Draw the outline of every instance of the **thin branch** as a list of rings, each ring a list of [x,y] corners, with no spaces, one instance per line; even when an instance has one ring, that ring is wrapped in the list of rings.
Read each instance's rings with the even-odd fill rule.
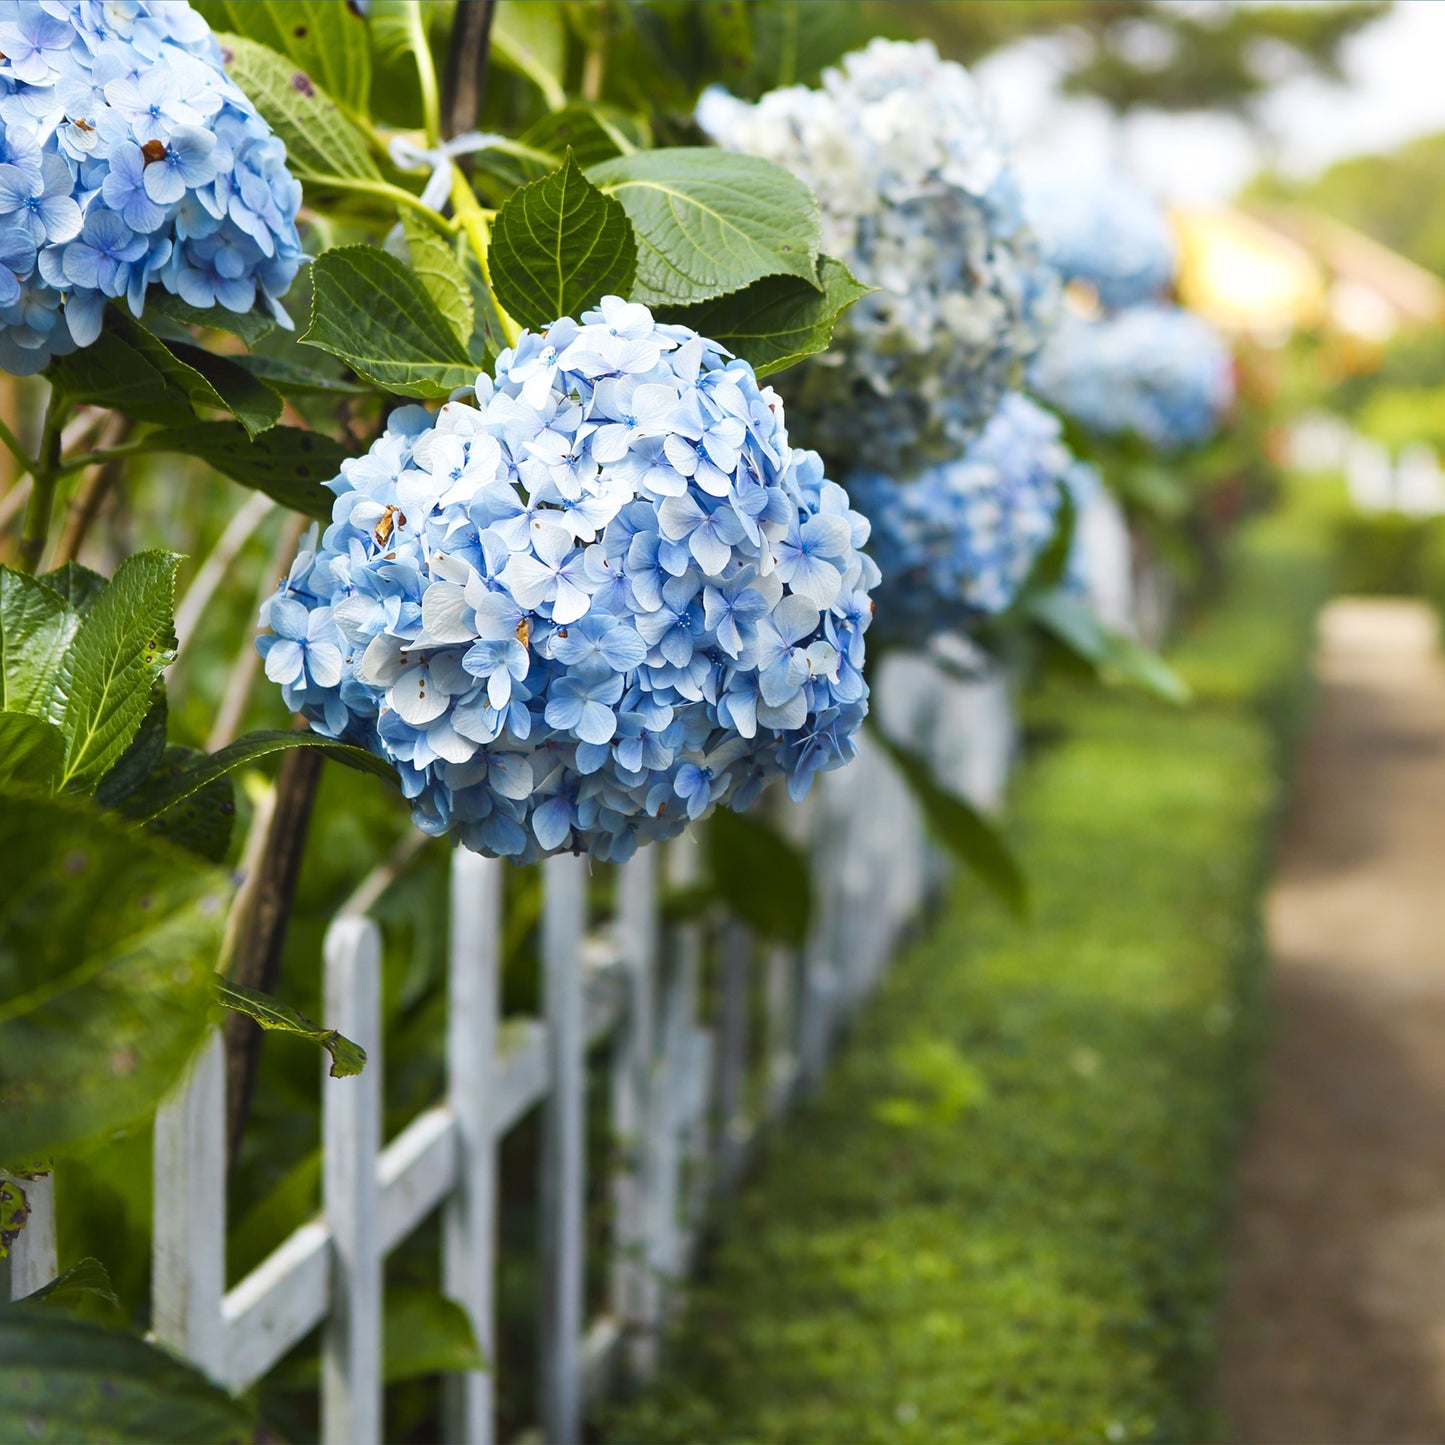
[[[484,98],[491,26],[495,9],[494,0],[470,0],[457,6],[448,53],[443,88],[442,113],[442,135],[448,140],[477,126]]]
[[[46,413],[39,452],[32,475],[33,483],[22,527],[19,551],[20,566],[24,571],[34,573],[43,555],[49,536],[59,469],[63,425],[70,405],[60,399],[59,393],[52,390]]]
[[[369,871],[338,912],[338,916],[363,916],[373,907],[422,849],[429,840],[427,835],[414,828],[409,828],[386,858]]]
[[[322,753],[310,748],[295,748],[284,754],[277,780],[274,809],[266,833],[246,914],[228,976],[232,982],[271,993],[276,987],[312,810],[321,774]],[[243,1014],[228,1014],[223,1029],[227,1060],[227,1117],[228,1157],[234,1166],[249,1115],[263,1031]]]
[[[0,499],[0,532],[7,530],[10,524],[26,505],[33,485],[33,477],[27,472]]]
[[[65,526],[51,560],[54,567],[77,559],[85,540],[103,505],[119,478],[121,469],[117,462],[111,461],[96,467],[82,483],[71,503]],[[101,413],[105,419],[103,428],[96,428],[97,433],[108,442],[122,442],[132,423],[117,413]],[[62,436],[62,446],[66,446],[66,438]]]
[[[178,654],[183,653],[204,611],[241,551],[260,526],[277,508],[277,504],[263,493],[253,492],[233,515],[217,542],[198,570],[176,609],[174,618]]]

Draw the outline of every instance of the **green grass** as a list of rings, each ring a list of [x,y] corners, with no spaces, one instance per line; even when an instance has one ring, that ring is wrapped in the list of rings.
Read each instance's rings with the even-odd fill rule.
[[[1207,1439],[1217,1429],[1211,1397],[1222,1227],[1233,1154],[1262,1007],[1258,899],[1282,785],[1282,745],[1302,721],[1310,620],[1328,585],[1328,528],[1319,494],[1296,494],[1287,513],[1250,526],[1225,597],[1173,655],[1198,695],[1183,712],[1120,694],[1061,692],[1042,699],[1036,721],[1051,740],[1025,768],[1010,815],[1035,890],[1031,921],[1019,928],[963,882],[925,940],[897,962],[818,1097],[782,1130],[758,1174],[727,1207],[706,1277],[694,1287],[663,1378],[604,1422],[612,1445],[671,1441],[894,1442]]]

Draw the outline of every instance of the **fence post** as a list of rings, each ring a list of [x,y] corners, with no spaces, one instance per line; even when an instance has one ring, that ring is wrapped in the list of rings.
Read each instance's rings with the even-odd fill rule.
[[[456,1122],[457,1187],[443,1211],[443,1268],[445,1292],[468,1312],[487,1369],[446,1377],[446,1439],[468,1445],[492,1445],[494,1430],[495,1321],[494,1304],[497,1175],[493,1117],[500,976],[501,864],[459,846],[452,855],[447,1043],[449,1107]]]
[[[379,1445],[382,1435],[382,1266],[377,1161],[381,1143],[382,1068],[380,988],[380,938],[375,923],[363,917],[341,917],[332,923],[325,940],[325,1017],[328,1024],[367,1049],[367,1064],[361,1075],[338,1080],[326,1077],[323,1057],[323,1151],[324,1207],[333,1234],[332,1307],[323,1335],[322,1432],[323,1445]]]
[[[225,1053],[219,1029],[212,1029],[178,1084],[159,1107],[155,1122],[152,1299],[152,1328],[158,1341],[178,1352],[218,1382],[224,1379],[222,1300],[225,1284],[226,1196],[225,1181]]]
[[[58,1266],[54,1181],[52,1171],[16,1181],[25,1194],[27,1214],[24,1226],[10,1248],[10,1298],[18,1300],[42,1288],[57,1276]]]
[[[542,1257],[540,1416],[545,1445],[578,1445],[581,1436],[583,1300],[585,1248],[584,1230],[586,1053],[581,952],[586,920],[587,860],[581,856],[560,855],[545,862],[542,928],[542,970],[550,1087],[543,1108],[543,1144],[541,1157]]]
[[[656,885],[659,848],[646,846],[621,868],[618,886],[616,932],[628,984],[626,1009],[616,1038],[612,1078],[612,1125],[620,1155],[613,1181],[614,1223],[611,1307],[627,1336],[628,1361],[633,1372],[643,1378],[654,1369],[660,1300],[657,1282],[647,1265],[648,1103],[655,1048],[655,976],[657,941]]]

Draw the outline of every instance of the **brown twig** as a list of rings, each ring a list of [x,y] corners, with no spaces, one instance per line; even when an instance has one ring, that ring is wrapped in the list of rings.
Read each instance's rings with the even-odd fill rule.
[[[495,7],[494,0],[464,0],[456,8],[443,85],[442,110],[443,137],[448,139],[476,127],[485,91],[490,32]],[[465,167],[468,160],[459,162]]]
[[[113,459],[89,471],[79,487],[68,511],[65,526],[51,560],[51,566],[58,567],[77,559],[89,531],[120,475],[124,464],[123,459]],[[128,419],[113,414],[108,425],[96,433],[97,449],[117,446],[126,439],[133,425]]]
[[[322,754],[310,748],[296,748],[285,753],[277,781],[274,806],[230,973],[231,981],[268,992],[276,986],[310,820],[321,772]],[[234,1168],[249,1114],[263,1033],[253,1020],[234,1012],[226,1017],[224,1032],[227,1061],[228,1158]]]

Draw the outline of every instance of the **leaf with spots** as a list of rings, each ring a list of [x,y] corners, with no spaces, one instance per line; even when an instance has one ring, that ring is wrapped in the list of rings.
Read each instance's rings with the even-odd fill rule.
[[[290,1006],[261,991],[226,980],[216,980],[213,986],[216,1001],[226,1008],[250,1017],[265,1030],[287,1033],[318,1045],[330,1054],[332,1061],[329,1072],[332,1077],[339,1078],[361,1074],[367,1057],[365,1049],[335,1030],[318,1025]]]
[[[146,438],[148,448],[196,457],[236,482],[262,492],[286,507],[329,522],[334,495],[321,484],[335,477],[350,451],[323,433],[281,425],[252,440],[237,422],[205,422],[167,428]]]
[[[29,1200],[19,1181],[8,1179],[0,1179],[0,1258],[5,1258],[26,1226],[29,1218]]]
[[[175,654],[173,615],[175,577],[181,558],[176,554],[152,549],[127,559],[82,621],[60,663],[56,690],[64,708],[59,723],[67,741],[64,762],[57,784],[62,787],[91,789],[125,752],[151,705],[153,686]]]
[[[284,56],[306,72],[342,104],[358,111],[366,108],[371,88],[371,47],[366,20],[358,7],[333,0],[201,0],[197,7],[215,30],[231,30]]]
[[[254,1438],[254,1411],[248,1403],[235,1398],[187,1364],[131,1332],[67,1314],[14,1308],[0,1311],[0,1437],[8,1441],[98,1441],[176,1445],[204,1440],[210,1445],[245,1445]]]
[[[321,85],[295,62],[260,43],[232,33],[219,34],[227,72],[285,144],[289,169],[297,179],[317,185],[358,180],[375,183],[383,179],[360,133]]]
[[[203,1035],[210,1009],[210,982],[232,884],[222,873],[78,798],[51,797],[0,786],[0,855],[7,859],[7,887],[0,891],[0,1096],[6,1157],[48,1154],[145,1116],[175,1079]]]

